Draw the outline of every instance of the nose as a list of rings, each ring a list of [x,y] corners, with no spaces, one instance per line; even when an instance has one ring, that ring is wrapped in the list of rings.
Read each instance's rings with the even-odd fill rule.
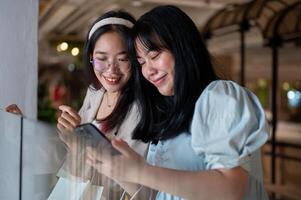
[[[107,64],[107,70],[110,71],[115,71],[119,69],[118,64],[118,62],[114,59],[110,60],[109,60]]]
[[[150,77],[156,74],[157,70],[154,68],[152,63],[150,62],[146,62],[142,68],[142,72],[145,77],[146,78]]]

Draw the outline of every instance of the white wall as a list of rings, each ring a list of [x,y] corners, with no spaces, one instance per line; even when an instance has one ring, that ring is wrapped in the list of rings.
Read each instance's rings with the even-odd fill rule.
[[[37,47],[38,17],[38,0],[1,0],[0,11],[0,26],[1,24],[0,33],[0,108],[3,109],[7,104],[15,103],[19,105],[25,115],[30,118],[36,118],[37,112]]]
[[[20,182],[20,155],[21,123],[21,117],[4,112],[0,112],[0,200],[19,200],[20,192],[19,194]]]

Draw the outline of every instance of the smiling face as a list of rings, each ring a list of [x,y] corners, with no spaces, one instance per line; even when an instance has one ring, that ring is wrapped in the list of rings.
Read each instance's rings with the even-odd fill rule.
[[[140,64],[143,76],[151,83],[155,86],[162,95],[166,96],[170,96],[174,95],[174,73],[175,61],[173,56],[170,51],[167,50],[151,51],[145,48],[137,38],[136,43],[137,59]]]
[[[126,47],[122,39],[120,34],[116,32],[109,32],[104,34],[96,41],[92,56],[94,69],[94,72],[97,78],[100,82],[103,87],[109,92],[119,92],[127,82],[131,75],[131,68],[130,63],[126,49]]]

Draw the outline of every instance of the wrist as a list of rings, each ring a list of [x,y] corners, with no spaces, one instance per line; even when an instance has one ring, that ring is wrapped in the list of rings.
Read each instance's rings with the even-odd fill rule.
[[[145,181],[149,175],[151,170],[151,166],[148,163],[144,162],[143,162],[140,167],[139,173],[137,177],[136,175],[137,181],[136,179],[136,183],[143,185],[144,185]]]

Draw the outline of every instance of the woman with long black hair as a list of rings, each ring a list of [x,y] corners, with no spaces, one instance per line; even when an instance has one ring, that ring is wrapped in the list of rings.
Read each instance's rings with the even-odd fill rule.
[[[268,199],[263,184],[260,147],[268,140],[268,124],[263,110],[256,96],[248,90],[231,81],[221,80],[215,75],[209,54],[194,23],[185,13],[175,6],[159,6],[144,14],[137,22],[134,28],[133,48],[135,49],[134,56],[138,61],[136,87],[141,87],[138,99],[142,117],[134,133],[134,138],[147,142],[151,142],[146,161],[132,150],[125,142],[119,139],[113,140],[112,144],[121,152],[123,156],[117,156],[112,159],[104,155],[96,155],[93,149],[88,150],[88,163],[103,173],[117,180],[129,182],[151,188],[158,191],[157,200],[194,199],[228,199],[232,200],[247,199]],[[117,167],[114,163],[119,163]]]

